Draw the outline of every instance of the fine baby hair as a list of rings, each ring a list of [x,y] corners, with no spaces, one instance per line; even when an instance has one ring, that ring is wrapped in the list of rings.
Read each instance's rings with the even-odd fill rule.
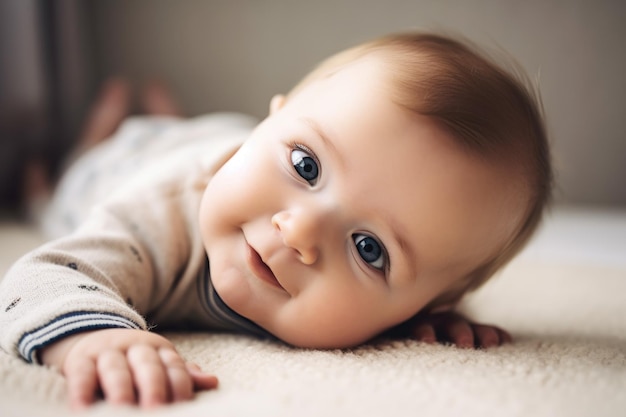
[[[353,62],[370,57],[379,57],[385,62],[393,97],[396,103],[412,112],[432,118],[442,127],[451,133],[459,145],[469,153],[490,161],[497,161],[508,165],[522,181],[520,192],[526,192],[529,196],[526,214],[513,238],[492,258],[478,267],[451,289],[434,300],[428,308],[455,304],[466,292],[478,288],[520,251],[534,233],[551,198],[553,175],[550,159],[549,145],[543,118],[543,110],[539,94],[521,69],[509,56],[502,66],[471,42],[461,37],[422,32],[408,32],[388,35],[337,53],[322,62],[290,91],[287,99],[315,80],[330,76]]]

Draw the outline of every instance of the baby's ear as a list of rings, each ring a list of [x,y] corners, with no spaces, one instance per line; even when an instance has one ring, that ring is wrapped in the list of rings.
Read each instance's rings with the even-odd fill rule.
[[[286,97],[283,95],[279,94],[274,96],[273,96],[270,102],[270,115],[272,115],[283,107],[286,101]]]

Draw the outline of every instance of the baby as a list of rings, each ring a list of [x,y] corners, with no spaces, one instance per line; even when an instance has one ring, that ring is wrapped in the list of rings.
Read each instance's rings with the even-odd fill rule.
[[[138,403],[145,406],[191,398],[194,389],[215,388],[217,379],[184,362],[169,341],[148,329],[192,329],[237,331],[277,339],[302,348],[344,348],[362,343],[399,327],[420,340],[432,340],[440,320],[445,338],[460,345],[494,346],[510,339],[507,333],[491,326],[473,325],[450,311],[466,292],[480,286],[523,247],[537,226],[550,195],[551,173],[548,146],[538,103],[524,84],[464,43],[439,35],[412,33],[383,37],[328,58],[287,95],[272,98],[269,116],[255,127],[244,116],[216,115],[185,121],[161,118],[148,127],[136,120],[125,123],[115,137],[76,162],[81,174],[60,183],[59,194],[75,202],[60,218],[76,211],[89,213],[74,232],[49,243],[20,259],[5,276],[0,289],[0,347],[29,361],[56,366],[66,375],[71,402],[77,406],[91,404],[98,389],[112,403]],[[119,178],[98,186],[101,164],[108,164],[106,179]],[[125,158],[115,152],[124,141]],[[79,199],[94,201],[83,209]]]

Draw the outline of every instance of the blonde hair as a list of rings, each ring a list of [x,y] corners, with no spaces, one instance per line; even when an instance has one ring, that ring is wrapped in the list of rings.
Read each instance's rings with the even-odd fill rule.
[[[478,288],[522,249],[539,225],[544,211],[550,201],[553,177],[548,143],[540,97],[520,70],[508,70],[500,66],[468,41],[437,34],[419,33],[403,33],[383,37],[343,51],[326,59],[296,85],[287,96],[287,100],[314,80],[328,77],[355,61],[369,57],[381,58],[386,65],[392,86],[393,100],[401,106],[417,114],[429,116],[450,133],[462,147],[472,154],[494,161],[506,161],[520,168],[529,193],[529,200],[525,215],[515,234],[502,249],[430,303],[427,309],[455,303],[468,291]]]

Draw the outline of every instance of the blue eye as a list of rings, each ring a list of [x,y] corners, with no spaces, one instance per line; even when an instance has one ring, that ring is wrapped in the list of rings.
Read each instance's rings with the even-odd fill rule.
[[[354,241],[360,257],[371,266],[379,270],[383,270],[385,266],[385,255],[382,247],[377,240],[369,236],[362,234],[354,234],[352,237]]]
[[[317,181],[319,174],[319,168],[317,163],[313,157],[312,157],[306,152],[300,149],[293,149],[291,152],[291,160],[294,167],[299,176],[306,180],[310,185],[314,185]]]

